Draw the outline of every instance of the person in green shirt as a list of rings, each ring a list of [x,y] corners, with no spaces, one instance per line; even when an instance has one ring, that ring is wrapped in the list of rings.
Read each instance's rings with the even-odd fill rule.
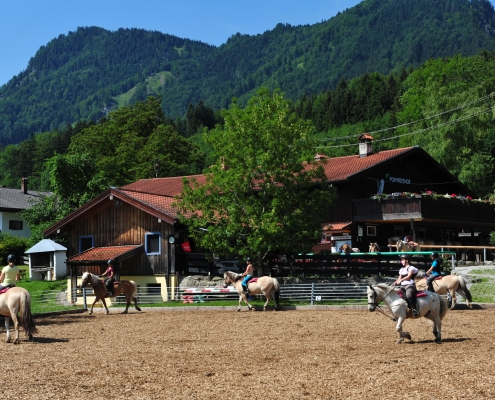
[[[15,254],[11,254],[7,257],[8,265],[3,268],[0,277],[0,291],[10,286],[14,286],[19,281],[20,277],[19,272],[19,268],[15,265],[16,259]]]

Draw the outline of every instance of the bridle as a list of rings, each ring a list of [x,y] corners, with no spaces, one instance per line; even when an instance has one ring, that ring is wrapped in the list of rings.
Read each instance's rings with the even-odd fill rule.
[[[386,299],[394,289],[393,288],[384,296],[382,300],[378,301],[378,295],[373,286],[370,286],[371,291],[372,289],[373,295],[373,302],[368,301],[368,305],[370,305],[374,306],[377,310],[388,318],[389,318],[394,321],[396,321],[396,318],[392,316],[391,318],[389,315],[387,315],[380,305],[380,303]]]

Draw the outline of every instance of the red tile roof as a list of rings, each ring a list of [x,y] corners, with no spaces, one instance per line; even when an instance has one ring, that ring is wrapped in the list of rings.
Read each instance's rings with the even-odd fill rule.
[[[181,176],[175,177],[158,178],[148,179],[142,179],[128,185],[122,187],[123,190],[129,190],[173,197],[179,195],[182,190],[184,178],[195,179],[200,183],[204,183],[206,176],[204,175],[193,175],[185,177]]]
[[[154,209],[175,219],[178,218],[177,211],[178,210],[171,205],[175,202],[175,198],[168,196],[130,190],[119,190],[115,192],[117,196],[119,191],[120,192],[125,194],[130,197],[136,200],[142,204],[146,204]]]
[[[321,161],[327,178],[327,182],[333,182],[345,180],[360,172],[370,168],[381,163],[411,150],[414,147],[407,147],[398,149],[383,151],[363,157],[356,156],[358,155],[330,158]]]
[[[66,262],[68,263],[81,262],[93,262],[98,263],[105,262],[110,259],[118,259],[119,262],[137,253],[143,245],[125,245],[123,246],[117,246],[97,247],[89,249],[73,256],[68,258]]]
[[[329,222],[322,224],[324,225],[323,228],[324,231],[333,231],[342,230],[347,227],[353,222],[351,221],[347,221],[349,222],[343,222],[327,223]]]

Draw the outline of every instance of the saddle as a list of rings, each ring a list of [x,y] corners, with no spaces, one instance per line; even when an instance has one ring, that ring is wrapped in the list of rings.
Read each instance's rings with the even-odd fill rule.
[[[9,285],[6,287],[1,290],[0,289],[0,294],[2,294],[6,292],[10,289],[16,285]]]
[[[429,296],[428,295],[425,291],[417,291],[415,295],[416,298],[425,297]],[[400,288],[398,292],[398,293],[400,297],[404,299],[405,296],[402,290]]]
[[[258,278],[259,277],[255,277],[251,278],[247,283],[249,283],[247,284],[257,282]]]

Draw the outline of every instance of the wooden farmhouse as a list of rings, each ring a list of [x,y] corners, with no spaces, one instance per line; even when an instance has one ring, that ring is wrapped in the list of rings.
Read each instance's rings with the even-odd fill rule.
[[[327,218],[322,223],[322,240],[348,241],[353,246],[367,252],[370,243],[377,242],[385,248],[389,237],[402,237],[412,229],[416,239],[431,240],[439,243],[456,240],[468,244],[481,244],[495,228],[494,205],[475,200],[475,195],[471,192],[426,152],[417,146],[373,153],[371,136],[362,134],[359,155],[330,158],[320,154],[315,156],[324,167],[328,182],[337,188],[338,199],[328,207]],[[185,259],[184,254],[194,249],[194,244],[188,238],[187,229],[179,223],[173,198],[181,193],[183,176],[140,180],[120,188],[110,188],[45,231],[45,236],[55,239],[63,235],[67,249],[67,272],[70,277],[70,286],[74,291],[83,272],[90,271],[99,274],[105,270],[107,259],[116,259],[118,278],[135,280],[142,290],[147,287],[148,293],[161,294],[164,299],[168,298],[167,288],[175,287]],[[195,175],[196,180],[204,182],[204,175]]]

